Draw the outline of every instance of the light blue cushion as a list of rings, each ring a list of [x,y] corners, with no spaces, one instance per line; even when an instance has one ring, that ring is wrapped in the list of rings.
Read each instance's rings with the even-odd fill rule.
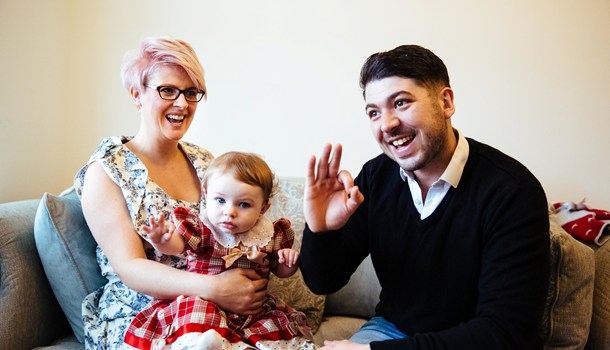
[[[81,304],[84,297],[107,282],[105,278],[101,276],[95,253],[96,243],[85,221],[81,208],[80,201],[72,188],[58,196],[47,193],[43,195],[36,214],[34,225],[35,243],[49,283],[79,342],[83,343],[83,323],[81,315]]]

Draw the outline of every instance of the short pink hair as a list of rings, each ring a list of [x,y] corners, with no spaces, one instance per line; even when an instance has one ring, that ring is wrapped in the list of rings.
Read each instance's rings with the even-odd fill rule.
[[[182,40],[169,37],[146,37],[141,40],[139,48],[128,51],[125,55],[121,73],[123,85],[128,90],[133,87],[142,90],[143,86],[159,66],[173,66],[181,68],[189,76],[196,88],[203,90],[207,97],[207,91],[205,83],[203,68],[192,46],[186,42]]]

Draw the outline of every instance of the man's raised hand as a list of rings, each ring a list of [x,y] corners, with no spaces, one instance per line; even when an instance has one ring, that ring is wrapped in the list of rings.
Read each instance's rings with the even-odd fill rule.
[[[364,196],[354,184],[351,174],[344,170],[339,171],[342,152],[342,147],[339,143],[333,147],[326,143],[317,162],[315,155],[309,159],[304,194],[304,216],[309,228],[313,232],[335,230],[341,228],[364,200]]]

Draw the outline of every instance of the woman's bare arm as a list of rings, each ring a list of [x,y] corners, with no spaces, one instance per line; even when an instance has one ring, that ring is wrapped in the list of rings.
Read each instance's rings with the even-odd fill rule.
[[[172,299],[180,295],[196,295],[216,303],[223,308],[239,314],[249,314],[259,311],[266,291],[267,279],[261,279],[259,275],[250,270],[234,269],[218,275],[204,275],[173,268],[152,260],[147,259],[140,236],[136,233],[120,188],[110,179],[99,164],[94,163],[89,166],[86,174],[82,194],[83,213],[95,239],[108,258],[111,266],[120,278],[128,287],[137,291],[157,298]]]

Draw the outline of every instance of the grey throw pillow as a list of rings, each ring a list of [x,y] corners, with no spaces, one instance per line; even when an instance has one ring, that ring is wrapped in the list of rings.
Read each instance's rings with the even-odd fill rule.
[[[592,318],[591,323],[589,337],[587,341],[587,349],[610,349],[610,293],[607,292],[610,285],[610,243],[605,243],[602,247],[592,244],[587,244],[595,250],[595,281],[594,286]]]
[[[595,259],[593,250],[570,236],[556,221],[550,219],[550,254],[551,272],[549,288],[542,323],[539,331],[544,343],[545,349],[557,349],[562,348],[583,349],[587,342],[592,313],[595,265]]]
[[[86,223],[82,213],[80,201],[72,188],[57,196],[47,193],[43,195],[36,214],[34,225],[35,242],[45,273],[57,300],[66,316],[75,335],[79,342],[83,343],[84,332],[81,314],[81,304],[84,297],[107,282],[106,278],[102,277],[97,263],[95,250],[97,245]]]

